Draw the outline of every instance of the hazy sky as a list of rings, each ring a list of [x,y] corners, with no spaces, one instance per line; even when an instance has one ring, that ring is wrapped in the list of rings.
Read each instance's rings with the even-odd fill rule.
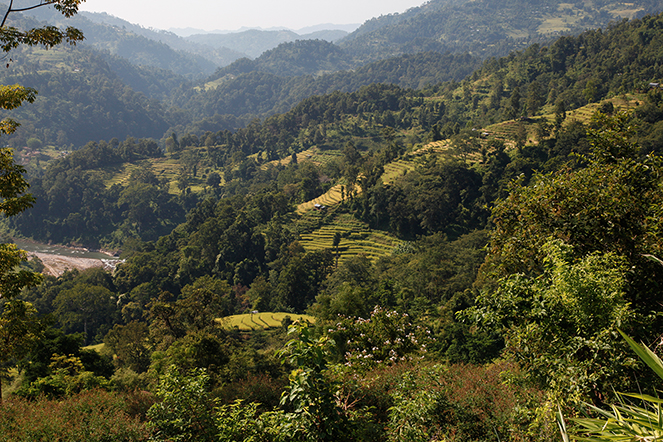
[[[426,0],[240,0],[228,1],[202,0],[87,0],[81,6],[80,10],[94,12],[105,12],[133,23],[160,29],[189,27],[208,30],[234,30],[244,27],[284,27],[296,29],[323,23],[345,24],[362,23],[366,20],[380,15],[404,11],[411,7],[420,5]]]

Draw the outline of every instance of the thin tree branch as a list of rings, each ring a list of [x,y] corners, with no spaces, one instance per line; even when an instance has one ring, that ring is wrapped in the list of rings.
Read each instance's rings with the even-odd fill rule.
[[[43,0],[38,4],[22,8],[13,9],[12,6],[14,0],[10,0],[10,3],[7,12],[6,12],[1,24],[0,23],[0,28],[4,26],[9,14],[12,12],[22,12],[35,9],[40,7],[50,5],[56,2],[53,0]]]
[[[4,27],[9,14],[12,12],[13,0],[10,0],[10,2],[8,8],[8,9],[5,14],[1,24],[0,23],[0,28]]]

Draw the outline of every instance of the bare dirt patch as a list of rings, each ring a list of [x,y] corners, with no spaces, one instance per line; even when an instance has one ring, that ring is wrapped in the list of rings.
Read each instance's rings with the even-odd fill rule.
[[[41,260],[45,267],[43,273],[57,277],[62,275],[67,270],[75,270],[73,269],[83,270],[94,267],[110,267],[100,259],[73,257],[51,254],[35,252],[30,252],[29,256],[35,256]]]

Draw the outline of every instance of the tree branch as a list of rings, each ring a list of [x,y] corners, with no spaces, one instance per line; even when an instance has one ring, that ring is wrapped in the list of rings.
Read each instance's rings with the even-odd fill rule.
[[[12,13],[13,0],[10,0],[10,2],[7,10],[0,25],[0,27],[4,27],[5,25],[5,23],[10,13],[11,11]]]

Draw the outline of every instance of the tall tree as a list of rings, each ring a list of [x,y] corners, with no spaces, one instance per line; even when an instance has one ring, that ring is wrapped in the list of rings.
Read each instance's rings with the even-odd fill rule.
[[[37,335],[35,311],[31,304],[15,298],[23,287],[34,286],[40,282],[41,275],[29,271],[16,269],[21,262],[27,259],[27,254],[12,244],[0,244],[0,300],[2,307],[0,314],[0,365],[4,366],[22,355],[30,343]],[[13,0],[10,0],[0,24],[0,50],[6,54],[21,45],[52,47],[64,41],[73,44],[83,39],[82,32],[69,26],[63,30],[53,26],[47,26],[24,30],[7,25],[8,18],[12,13],[30,10],[50,5],[67,17],[75,15],[82,0],[36,0],[33,4],[22,7],[16,7]],[[12,149],[2,148],[0,152],[0,215],[7,217],[16,215],[32,206],[35,200],[33,196],[25,193],[29,185],[23,176],[25,169],[14,162]],[[37,92],[34,88],[17,85],[0,85],[0,109],[10,110],[18,107],[25,102],[34,102]],[[8,118],[0,122],[0,134],[12,134],[19,126],[18,122]]]

